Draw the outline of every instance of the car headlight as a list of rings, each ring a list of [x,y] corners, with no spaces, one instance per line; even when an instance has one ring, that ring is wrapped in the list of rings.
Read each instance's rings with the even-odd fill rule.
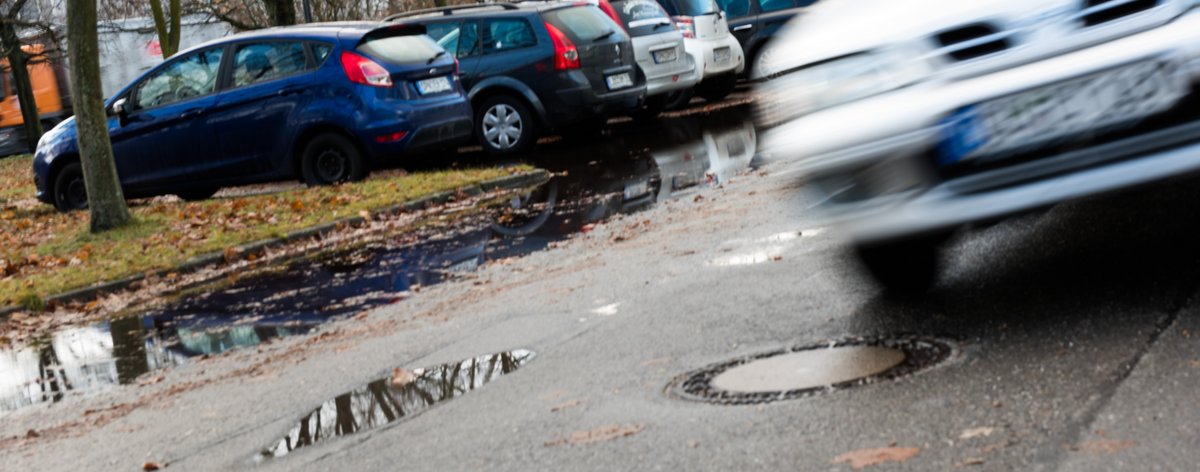
[[[920,51],[907,48],[893,47],[854,54],[785,71],[773,72],[766,66],[758,72],[767,79],[759,88],[758,108],[760,125],[770,126],[824,109],[851,102],[904,87],[927,77],[932,71],[931,65]]]

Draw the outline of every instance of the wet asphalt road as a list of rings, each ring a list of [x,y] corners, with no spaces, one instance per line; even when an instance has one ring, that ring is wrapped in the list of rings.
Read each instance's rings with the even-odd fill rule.
[[[595,228],[554,248],[484,267],[467,279],[430,287],[402,303],[375,308],[366,317],[332,323],[317,331],[169,369],[162,380],[14,412],[0,426],[2,462],[14,470],[137,470],[146,460],[169,464],[170,470],[758,470],[850,470],[831,461],[845,452],[891,445],[921,449],[912,459],[875,466],[881,470],[1191,470],[1195,461],[1200,414],[1195,393],[1200,385],[1200,314],[1195,297],[1200,285],[1196,179],[1058,206],[1044,212],[962,232],[947,244],[943,276],[925,300],[890,301],[859,273],[837,232],[812,220],[801,185],[769,162],[764,168],[711,187],[690,188],[643,211],[616,213]],[[896,380],[789,401],[741,407],[681,401],[664,393],[672,378],[716,362],[777,349],[855,337],[923,334],[948,341],[955,352],[939,366]],[[334,439],[255,465],[253,458],[323,402],[401,367],[409,370],[512,349],[530,349],[538,354],[526,366],[459,397],[382,427]]]

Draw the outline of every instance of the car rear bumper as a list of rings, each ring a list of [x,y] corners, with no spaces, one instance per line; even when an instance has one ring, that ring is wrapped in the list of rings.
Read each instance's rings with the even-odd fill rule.
[[[735,36],[730,34],[721,38],[711,39],[699,39],[691,38],[685,39],[685,49],[695,62],[695,83],[700,83],[707,77],[724,74],[729,72],[740,73],[745,69],[745,60],[743,51]],[[715,49],[729,47],[731,51],[731,60],[717,64],[714,58]]]
[[[696,84],[695,63],[690,54],[685,54],[685,66],[672,70],[654,75],[648,75],[646,79],[646,95],[651,96],[663,94],[692,87]]]
[[[597,93],[589,86],[557,90],[555,99],[560,103],[547,105],[547,118],[551,127],[562,126],[579,122],[592,117],[601,117],[613,114],[623,113],[637,108],[642,104],[646,93],[646,85],[639,83],[638,85],[607,93]]]
[[[387,119],[378,120],[363,128],[359,133],[361,141],[368,152],[370,158],[377,161],[393,158],[408,152],[413,152],[436,147],[457,145],[470,139],[473,125],[472,109],[464,96],[453,96],[430,103],[423,103],[407,109],[389,112]],[[403,131],[403,138],[391,141],[388,136]]]

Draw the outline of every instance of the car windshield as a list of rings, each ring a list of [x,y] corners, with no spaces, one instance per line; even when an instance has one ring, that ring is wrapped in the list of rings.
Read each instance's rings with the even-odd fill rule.
[[[403,35],[401,36],[393,36],[371,39],[359,45],[357,49],[385,62],[399,65],[427,61],[444,51],[428,37],[423,35]]]
[[[660,4],[673,16],[700,16],[718,13],[719,9],[714,0],[660,0]]]
[[[626,26],[632,36],[640,36],[665,32],[673,30],[668,14],[655,0],[619,0],[611,3]]]

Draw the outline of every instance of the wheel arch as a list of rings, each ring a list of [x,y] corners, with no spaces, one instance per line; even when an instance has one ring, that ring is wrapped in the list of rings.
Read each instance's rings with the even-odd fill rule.
[[[374,156],[370,153],[362,141],[355,134],[340,126],[327,123],[322,123],[310,126],[299,132],[293,142],[292,150],[289,155],[291,168],[294,177],[298,178],[302,176],[301,162],[305,148],[311,140],[323,134],[336,134],[348,139],[355,146],[366,161],[370,162],[374,160]]]
[[[492,77],[482,81],[474,86],[468,94],[473,112],[477,113],[479,105],[484,101],[494,96],[503,94],[510,95],[522,100],[533,112],[539,124],[545,126],[547,122],[545,106],[533,91],[524,83],[508,77]]]

